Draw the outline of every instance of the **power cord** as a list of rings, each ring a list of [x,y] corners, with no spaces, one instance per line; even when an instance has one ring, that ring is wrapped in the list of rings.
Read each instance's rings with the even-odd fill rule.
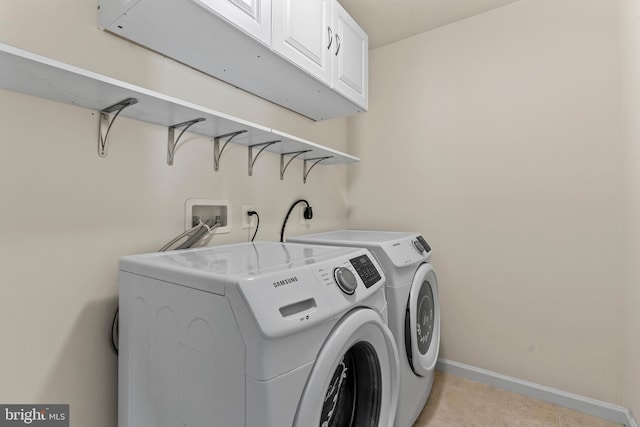
[[[282,225],[281,233],[280,238],[280,242],[284,242],[284,234],[286,225],[289,217],[295,206],[300,203],[305,203],[306,205],[304,210],[303,217],[308,220],[312,219],[313,215],[312,209],[310,205],[307,200],[303,199],[299,199],[292,204],[289,209],[286,215]]]
[[[249,216],[253,216],[254,214],[257,218],[257,222],[255,231],[251,240],[253,242],[257,234],[259,227],[260,223],[260,219],[259,214],[255,211],[248,211],[247,214]]]

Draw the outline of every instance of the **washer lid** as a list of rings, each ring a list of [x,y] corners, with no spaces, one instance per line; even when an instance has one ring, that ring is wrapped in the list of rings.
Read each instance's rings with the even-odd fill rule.
[[[211,292],[223,295],[225,283],[234,283],[243,278],[251,278],[278,271],[304,267],[335,258],[347,257],[361,251],[355,249],[288,243],[264,242],[255,242],[199,248],[176,251],[160,252],[122,257],[120,263],[120,270]]]
[[[372,243],[372,244],[392,241],[411,237],[416,235],[416,233],[408,232],[371,231],[369,230],[339,230],[327,232],[318,233],[301,236],[295,236],[288,238],[289,242],[303,240],[309,242],[316,240],[327,242],[328,241],[333,241],[337,243],[357,243],[361,244]]]
[[[300,243],[358,247],[370,249],[379,259],[385,269],[389,263],[396,267],[403,267],[430,261],[431,247],[419,233],[411,232],[399,232],[356,230],[339,230],[328,232],[289,237],[288,241]]]
[[[435,274],[430,264],[423,264],[416,272],[411,287],[408,304],[408,320],[405,324],[405,345],[408,359],[414,372],[421,376],[426,376],[434,369],[439,349],[440,327],[440,318],[437,283]]]
[[[274,339],[286,336],[311,328],[361,305],[375,306],[380,310],[384,309],[384,299],[371,298],[377,293],[384,293],[385,276],[382,270],[366,249],[268,242],[259,242],[130,256],[121,259],[120,270],[183,286],[221,295],[225,295],[228,286],[237,288],[250,312],[257,327],[264,337]],[[339,288],[335,279],[336,269],[354,276],[353,291],[348,294]]]

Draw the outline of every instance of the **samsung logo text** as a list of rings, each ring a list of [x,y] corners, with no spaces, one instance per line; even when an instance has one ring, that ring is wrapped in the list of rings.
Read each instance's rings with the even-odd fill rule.
[[[273,286],[276,288],[286,285],[294,283],[299,281],[299,279],[295,276],[281,280],[273,282]]]

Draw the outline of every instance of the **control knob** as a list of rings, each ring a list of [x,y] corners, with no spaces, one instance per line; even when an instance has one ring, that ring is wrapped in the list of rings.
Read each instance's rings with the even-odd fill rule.
[[[414,248],[421,254],[425,253],[426,250],[422,244],[422,243],[417,240],[413,240],[415,241],[412,241]]]
[[[334,269],[334,279],[339,288],[346,294],[350,295],[354,293],[357,286],[357,280],[355,276],[351,271],[351,270],[345,267],[338,267]]]

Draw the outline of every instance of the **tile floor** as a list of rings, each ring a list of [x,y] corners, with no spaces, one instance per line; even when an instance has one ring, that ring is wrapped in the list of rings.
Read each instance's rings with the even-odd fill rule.
[[[517,394],[448,374],[436,371],[432,392],[426,405],[413,427],[620,427],[621,425]]]

